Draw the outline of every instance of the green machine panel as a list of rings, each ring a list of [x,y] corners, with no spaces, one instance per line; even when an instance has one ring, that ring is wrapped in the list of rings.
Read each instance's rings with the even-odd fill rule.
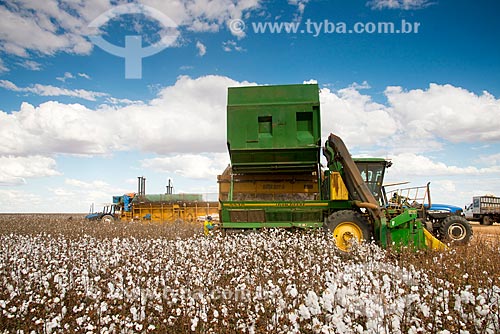
[[[234,87],[228,89],[227,124],[227,140],[232,166],[234,172],[263,172],[271,170],[277,170],[281,171],[314,170],[319,162],[320,143],[321,137],[319,89],[317,84]]]

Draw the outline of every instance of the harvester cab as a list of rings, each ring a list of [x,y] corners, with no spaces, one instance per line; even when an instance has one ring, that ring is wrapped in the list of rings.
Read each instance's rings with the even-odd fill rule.
[[[381,158],[353,158],[354,161],[360,172],[361,177],[378,202],[380,206],[386,206],[387,204],[386,195],[384,190],[383,183],[384,178],[386,169],[392,166],[392,162]]]

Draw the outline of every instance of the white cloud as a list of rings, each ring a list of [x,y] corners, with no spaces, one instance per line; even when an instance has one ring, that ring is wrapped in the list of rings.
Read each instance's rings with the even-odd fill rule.
[[[460,166],[449,166],[442,162],[437,162],[428,157],[411,153],[403,153],[392,156],[393,165],[390,171],[397,174],[401,177],[428,176],[449,176],[453,175],[462,176],[475,176],[487,174],[494,174],[500,172],[500,166],[493,166],[481,168],[474,166],[458,167]]]
[[[90,76],[88,74],[84,73],[78,73],[76,74],[80,77],[82,77],[86,79],[90,79]]]
[[[123,107],[105,105],[94,111],[78,104],[65,104],[52,101],[44,103],[36,107],[26,103],[22,104],[20,110],[9,114],[0,111],[0,142],[4,143],[0,148],[0,154],[26,155],[38,153],[51,154],[59,153],[80,154],[107,154],[119,150],[138,150],[163,154],[175,152],[220,152],[225,150],[225,124],[227,86],[249,85],[248,81],[241,83],[223,76],[208,76],[192,79],[186,76],[181,76],[174,85],[162,89],[156,98],[146,104],[135,101],[125,101],[133,103]],[[5,81],[4,85],[8,86],[13,83]]]
[[[119,105],[133,105],[131,104],[139,105],[143,105],[143,102],[139,100],[132,100],[124,98],[123,99],[121,98],[107,97],[106,100],[106,102],[114,106]],[[107,108],[109,106],[103,105],[102,106],[103,108]]]
[[[30,212],[41,212],[39,208],[45,204],[47,204],[46,199],[42,199],[42,197],[38,195],[25,191],[21,190],[3,189],[0,188],[0,198],[3,198],[0,202],[0,212],[5,213]]]
[[[22,90],[14,84],[10,81],[6,80],[0,80],[0,87],[1,87],[8,90],[17,91],[17,92]]]
[[[387,106],[374,102],[369,95],[364,95],[359,92],[359,87],[355,85],[348,87],[335,92],[327,88],[322,88],[320,93],[322,133],[325,138],[332,132],[340,136],[349,148],[363,146],[385,145],[388,137],[396,133],[397,129],[397,124],[391,116],[389,108]]]
[[[357,90],[366,89],[370,89],[371,87],[367,81],[364,81],[360,84],[356,82],[352,83],[349,87]]]
[[[58,87],[50,85],[36,84],[29,87],[19,87],[11,81],[5,80],[0,80],[0,87],[13,91],[18,92],[26,92],[35,94],[43,96],[66,96],[79,98],[91,101],[94,101],[98,98],[105,97],[109,95],[106,93],[84,90],[85,89],[76,89],[72,90]],[[63,81],[68,78],[73,77],[71,73],[66,72],[64,77],[56,78],[59,80]],[[68,74],[71,76],[66,76]]]
[[[203,56],[206,54],[206,46],[202,43],[199,41],[197,41],[196,44],[196,46],[198,50],[198,55],[202,57]]]
[[[66,179],[64,185],[44,188],[41,192],[26,190],[27,186],[20,188],[12,189],[0,187],[0,212],[46,212],[69,213],[84,213],[88,212],[90,206],[93,202],[95,211],[102,210],[103,203],[110,203],[112,195],[123,194],[130,190],[120,187],[115,187],[102,180],[97,180],[87,181],[75,179]]]
[[[92,45],[86,36],[93,31],[88,27],[89,23],[113,7],[110,0],[92,0],[80,2],[66,2],[63,7],[57,0],[50,0],[46,1],[21,1],[14,3],[7,3],[0,5],[0,32],[0,50],[6,53],[28,58],[31,53],[47,55],[53,55],[58,52],[64,52],[74,54],[87,54],[91,52]],[[156,0],[144,0],[139,2],[158,11],[175,22],[178,27],[179,31],[186,30],[201,32],[217,32],[229,20],[242,18],[244,14],[260,8],[260,0],[247,0],[243,1],[227,0],[216,0],[212,1],[198,0],[188,1],[174,0],[170,1]],[[164,37],[172,33],[160,26],[159,36]]]
[[[297,12],[295,15],[295,21],[299,22],[302,20],[302,16],[304,12],[305,8],[309,1],[310,0],[288,0],[288,4],[293,5],[297,7]]]
[[[43,177],[61,175],[56,169],[56,161],[51,158],[38,155],[33,156],[22,157],[6,156],[0,156],[0,185],[20,185],[26,183],[26,178]]]
[[[28,51],[33,51],[48,55],[52,55],[56,52],[61,51],[72,53],[83,54],[88,53],[91,49],[91,44],[83,36],[86,24],[79,15],[74,16],[70,14],[69,6],[59,7],[56,1],[25,1],[20,3],[0,6],[0,16],[2,19],[0,22],[0,31],[5,32],[0,36],[1,48],[4,52],[23,57],[28,57]],[[87,1],[88,5],[92,6],[101,1]]]
[[[116,146],[100,142],[100,137],[108,137],[106,126],[107,119],[103,118],[101,113],[96,113],[78,104],[68,105],[50,101],[42,104],[37,108],[27,103],[23,103],[20,110],[11,114],[0,112],[0,139],[4,143],[0,149],[0,154],[20,155],[41,154],[51,155],[55,153],[94,154],[104,154]]]
[[[135,145],[139,146],[141,150],[160,153],[183,152],[210,152],[225,151],[225,132],[220,130],[226,128],[226,103],[227,87],[232,86],[250,85],[246,82],[241,83],[226,77],[213,75],[193,79],[187,76],[180,76],[175,85],[162,89],[157,98],[149,102],[148,106],[136,107],[132,106],[121,109],[120,114],[125,115],[135,127],[120,123],[120,132],[130,133],[130,138],[137,138]],[[150,122],[144,122],[146,118]]]
[[[227,52],[233,52],[231,51],[241,52],[246,51],[243,47],[239,46],[236,41],[232,40],[228,40],[228,41],[223,42],[222,45],[223,50]]]
[[[201,179],[203,178],[215,180],[217,175],[219,175],[226,167],[229,163],[229,156],[225,153],[212,153],[208,154],[180,154],[154,158],[141,161],[142,167],[147,168],[166,173],[174,173],[188,178]]]
[[[372,0],[367,2],[367,6],[371,7],[373,9],[392,9],[413,10],[425,8],[434,4],[435,3],[428,0]]]
[[[495,165],[500,165],[500,153],[496,153],[498,154],[485,155],[481,155],[477,160],[477,162],[488,166]]]
[[[429,142],[431,146],[439,147],[439,140],[450,141],[454,143],[465,142],[500,142],[500,101],[487,92],[477,95],[463,88],[446,85],[431,84],[427,90],[416,89],[405,92],[401,87],[388,87],[385,92],[391,108],[391,116],[398,124],[400,131],[398,138],[400,142],[411,141],[416,143]]]
[[[94,101],[98,98],[108,96],[108,94],[106,93],[84,90],[85,89],[78,89],[72,90],[49,85],[36,84],[31,87],[22,88],[22,90],[34,93],[43,96],[67,96],[81,98],[87,100]]]
[[[72,205],[71,202],[87,202],[86,206],[95,203],[95,210],[102,210],[101,204],[110,203],[113,195],[123,194],[129,192],[129,188],[128,190],[119,186],[114,186],[103,180],[84,180],[68,178],[64,182],[65,186],[53,190],[54,195],[60,197],[62,193],[73,194],[66,198],[69,207],[77,207],[81,209],[82,205]]]
[[[29,60],[25,60],[19,63],[22,67],[23,67],[30,70],[36,71],[40,71],[42,68],[42,64],[39,63],[35,61]]]
[[[9,70],[5,65],[2,59],[0,57],[0,73],[9,71]]]
[[[57,80],[64,82],[68,79],[73,79],[75,78],[73,74],[69,72],[65,72],[63,76],[59,77],[56,77]]]
[[[55,196],[60,197],[66,198],[71,197],[75,195],[75,193],[66,189],[61,187],[53,188],[49,187],[48,190],[54,194]]]
[[[71,179],[71,178],[65,180],[65,184],[79,188],[86,189],[92,189],[108,187],[110,185],[106,182],[101,180],[96,180],[89,182],[84,181],[76,179]]]

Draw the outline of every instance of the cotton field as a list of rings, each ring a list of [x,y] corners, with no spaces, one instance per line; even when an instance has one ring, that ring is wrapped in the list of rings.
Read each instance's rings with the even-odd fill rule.
[[[404,251],[398,254],[382,250],[374,245],[363,245],[347,255],[335,250],[329,237],[320,231],[295,233],[281,230],[274,230],[250,234],[202,236],[201,226],[179,222],[165,225],[145,225],[138,223],[103,224],[86,222],[79,218],[40,216],[0,216],[0,329],[6,333],[189,333],[500,333],[500,245],[499,241],[477,242],[468,247],[455,248],[444,253]]]

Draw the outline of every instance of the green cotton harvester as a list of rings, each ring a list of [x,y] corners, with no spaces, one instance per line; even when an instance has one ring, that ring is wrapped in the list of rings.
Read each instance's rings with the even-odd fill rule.
[[[391,163],[383,159],[353,159],[341,138],[333,134],[329,135],[323,148],[321,144],[321,130],[319,88],[317,84],[239,87],[228,88],[227,123],[227,142],[231,163],[219,177],[220,227],[224,233],[254,230],[264,228],[323,228],[332,234],[338,248],[347,252],[354,241],[374,240],[382,246],[411,246],[421,249],[427,248],[440,249],[446,246],[425,229],[424,205],[413,207],[389,205],[382,186],[385,170]],[[326,158],[327,168],[323,169],[320,163],[321,150]]]

